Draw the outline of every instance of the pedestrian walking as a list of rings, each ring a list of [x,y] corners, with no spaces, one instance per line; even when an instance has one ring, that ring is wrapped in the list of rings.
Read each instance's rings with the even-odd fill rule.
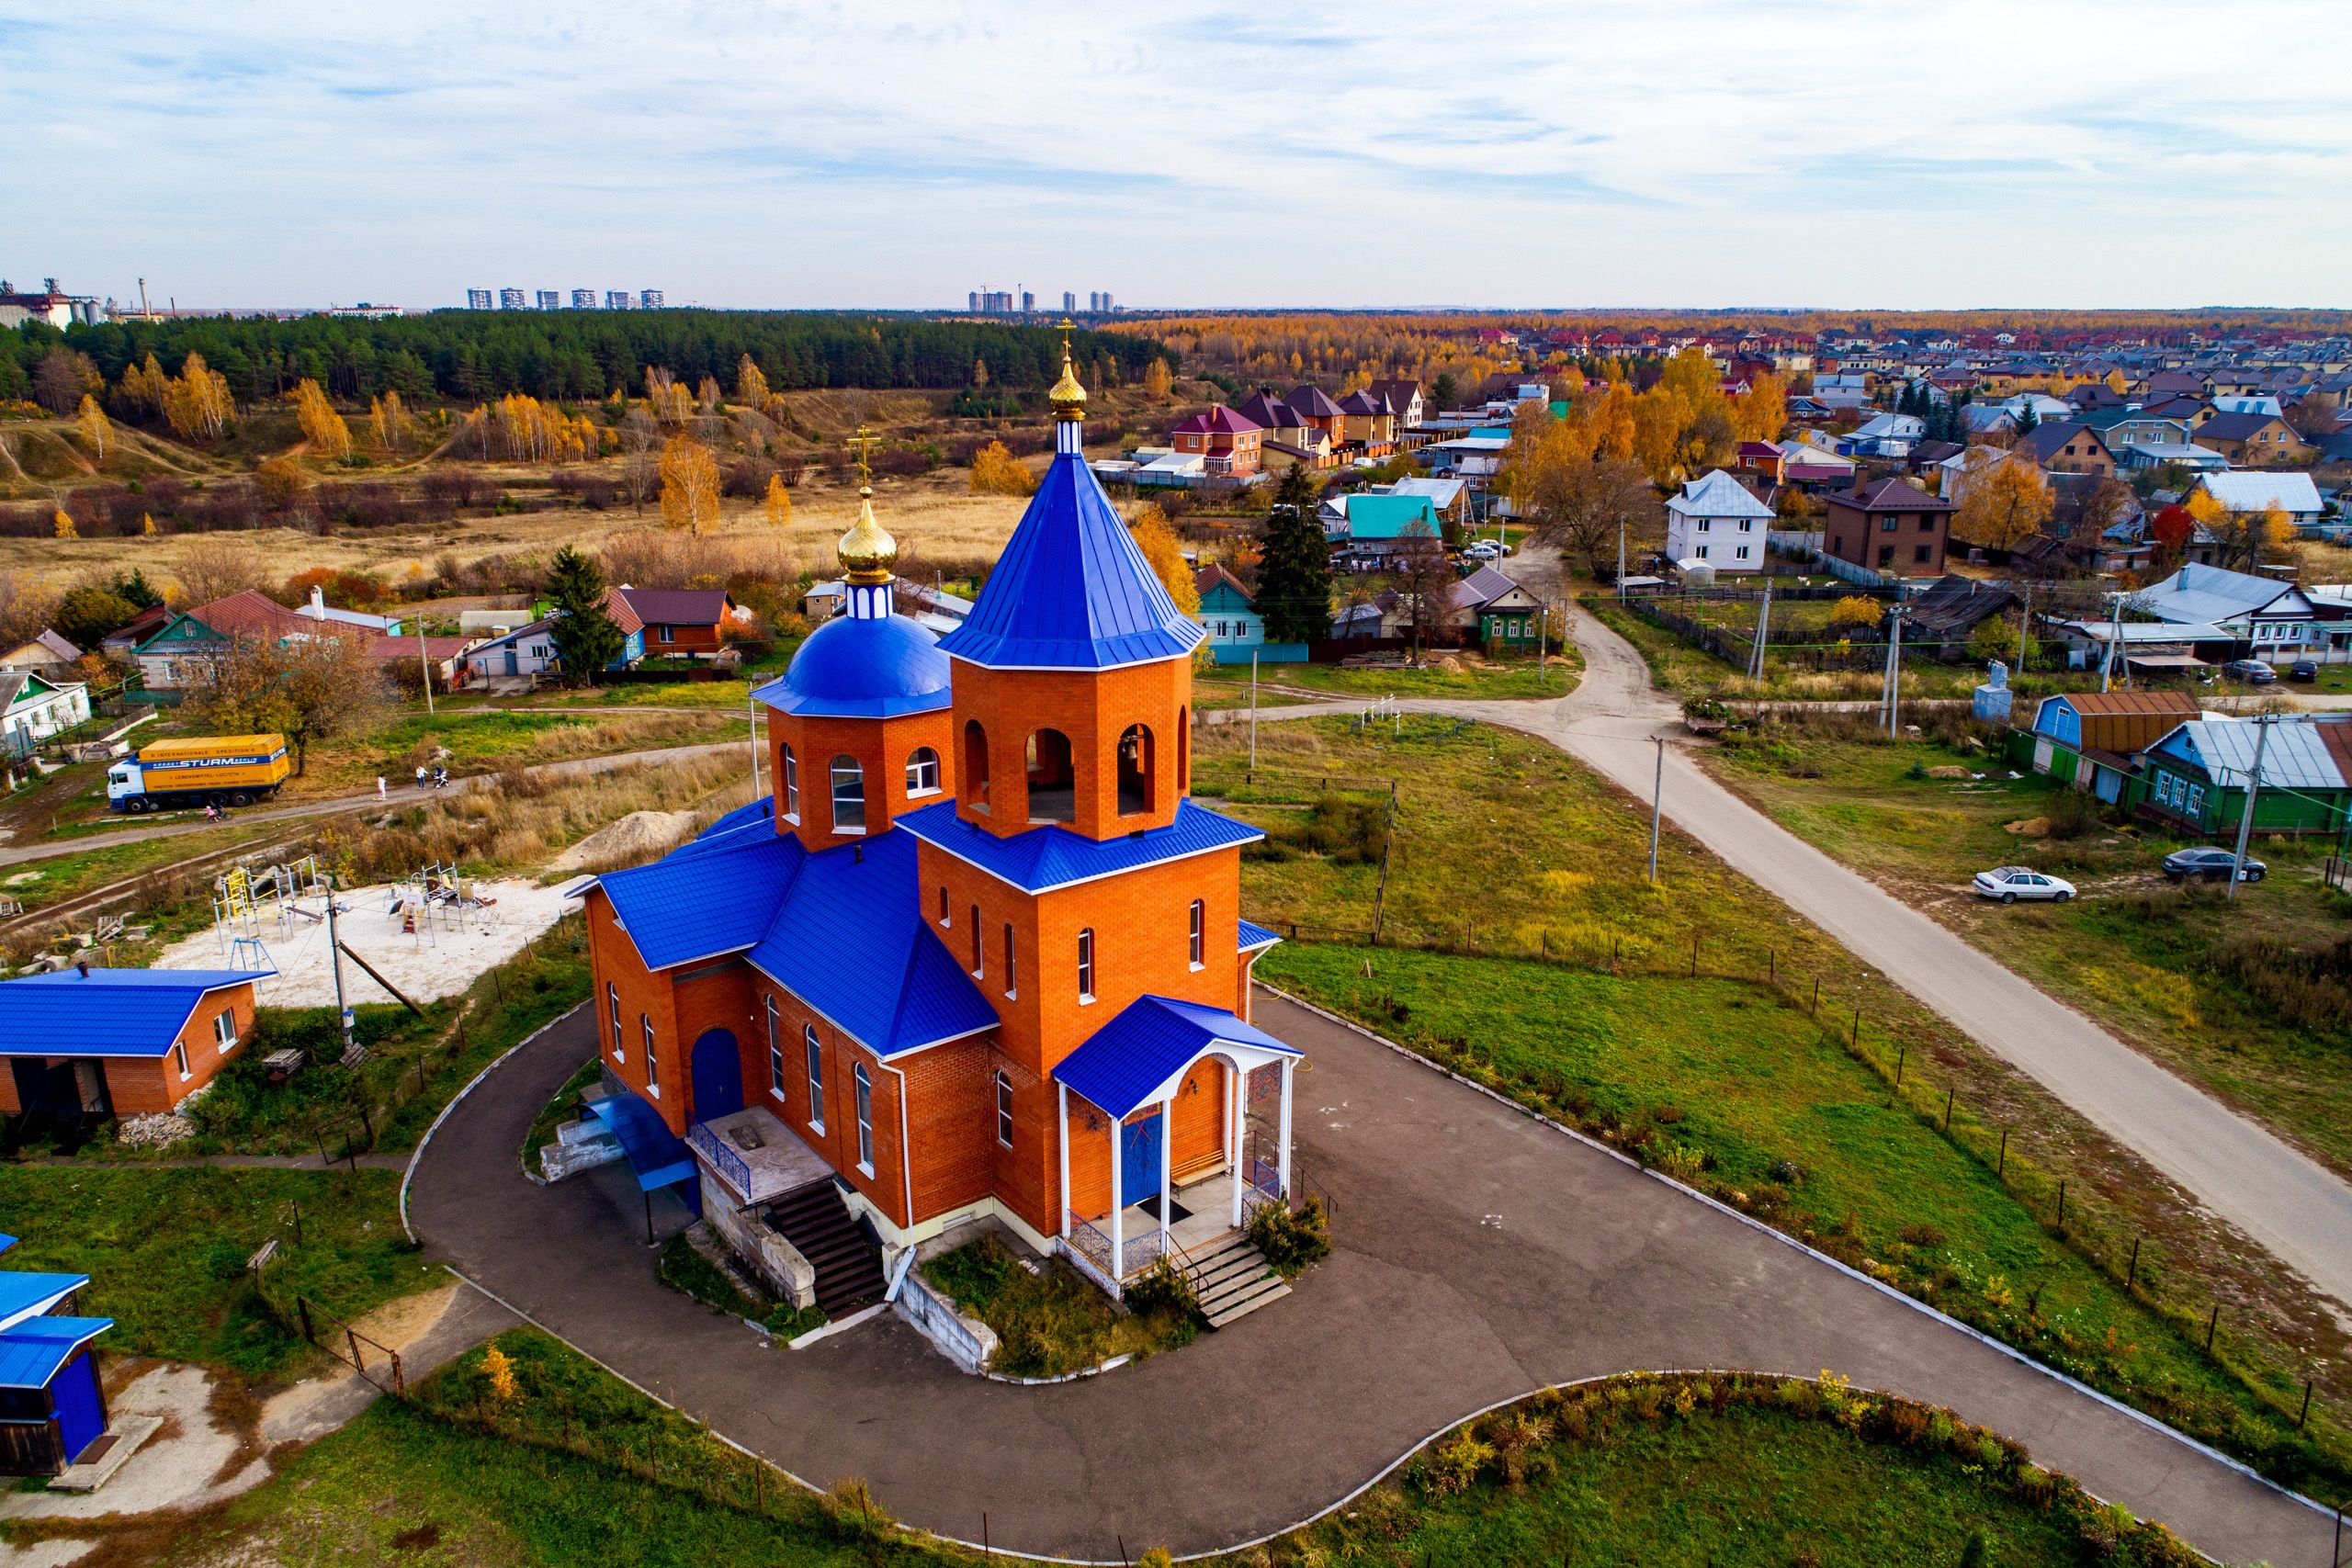
[[[428,779],[428,771],[424,764],[420,764],[415,768],[414,782],[417,787],[421,789],[424,787]]]
[[[377,782],[379,802],[388,800],[388,788],[386,776],[379,775]]]

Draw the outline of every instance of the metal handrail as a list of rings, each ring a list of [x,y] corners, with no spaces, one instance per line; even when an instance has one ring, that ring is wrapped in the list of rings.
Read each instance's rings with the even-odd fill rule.
[[[689,1127],[686,1141],[691,1148],[709,1160],[741,1194],[749,1199],[752,1190],[751,1174],[747,1162],[719,1135],[710,1131],[707,1122],[696,1122]]]

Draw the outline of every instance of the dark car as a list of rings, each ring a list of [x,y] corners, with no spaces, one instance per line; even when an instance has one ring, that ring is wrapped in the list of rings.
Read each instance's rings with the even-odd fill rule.
[[[2256,685],[2274,682],[2278,678],[2275,669],[2267,662],[2257,660],[2247,659],[2230,661],[2222,666],[2222,674]]]
[[[2313,682],[2318,679],[2319,667],[2313,660],[2301,659],[2294,661],[2290,667],[2287,679],[2301,682]]]
[[[2177,882],[2195,879],[2229,881],[2235,856],[2230,850],[2209,846],[2199,846],[2177,851],[2165,857],[2161,866],[2166,876]],[[2239,880],[2248,884],[2261,881],[2267,871],[2265,863],[2249,856],[2244,863]]]

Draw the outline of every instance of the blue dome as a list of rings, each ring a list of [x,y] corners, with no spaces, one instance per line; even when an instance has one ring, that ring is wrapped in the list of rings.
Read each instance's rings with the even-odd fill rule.
[[[933,633],[906,616],[894,615],[871,620],[842,615],[819,627],[795,654],[783,676],[754,692],[759,701],[782,712],[816,716],[883,717],[943,709],[950,704],[951,667]]]

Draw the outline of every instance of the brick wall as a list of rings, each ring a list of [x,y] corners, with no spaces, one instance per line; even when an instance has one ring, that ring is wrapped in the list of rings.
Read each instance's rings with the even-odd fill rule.
[[[237,1058],[250,1038],[256,1002],[253,985],[244,984],[205,996],[178,1037],[188,1058],[189,1075],[183,1080],[171,1052],[160,1057],[100,1057],[107,1093],[117,1115],[127,1116],[167,1111],[210,1081],[223,1065]],[[11,1066],[0,1062],[0,1113],[14,1114],[21,1111]],[[214,1019],[225,1011],[233,1016],[238,1044],[223,1055],[214,1034]],[[67,1057],[43,1058],[45,1066],[66,1061]]]
[[[1030,824],[1025,768],[1029,737],[1040,728],[1058,729],[1069,741],[1076,787],[1073,829],[1098,840],[1172,822],[1188,761],[1191,673],[1189,660],[1176,659],[1088,674],[1073,671],[994,671],[958,661],[955,674],[954,731],[958,755],[961,815],[1004,837],[1025,831]],[[1141,723],[1152,739],[1150,810],[1125,817],[1118,810],[1116,758],[1119,739],[1129,726]],[[988,809],[980,812],[980,783],[964,764],[968,726],[977,724],[986,739]]]
[[[865,832],[869,837],[884,830],[898,815],[954,794],[953,719],[947,709],[883,719],[801,717],[769,709],[766,716],[768,758],[778,832],[796,832],[806,848],[818,852],[850,840],[834,834],[830,766],[836,754],[856,757],[864,772]],[[940,795],[910,797],[907,789],[907,765],[914,751],[926,745],[939,755]],[[799,788],[797,827],[786,818],[784,749],[788,743],[795,757]]]
[[[667,976],[649,973],[619,924],[607,894],[596,887],[584,899],[595,1008],[603,1061],[615,1077],[656,1107],[671,1129],[682,1136],[686,1127],[686,1093],[681,1088],[673,1099],[671,1089],[681,1083],[684,1065],[681,1055],[673,983]],[[650,1020],[662,1063],[660,1094],[653,1093],[646,1072],[643,1021]],[[616,991],[620,1018],[617,1046],[612,1013]]]

